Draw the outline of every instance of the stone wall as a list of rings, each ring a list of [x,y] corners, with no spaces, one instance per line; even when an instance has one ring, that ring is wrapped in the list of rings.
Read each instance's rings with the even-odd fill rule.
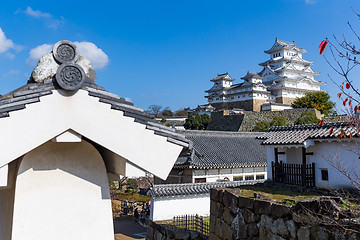
[[[278,103],[286,104],[290,105],[294,102],[296,98],[281,97],[277,97],[275,102]]]
[[[205,239],[198,232],[194,231],[187,231],[179,229],[174,228],[170,228],[165,222],[154,222],[150,220],[149,219],[149,224],[147,230],[147,235],[146,239],[149,240],[201,240]]]
[[[224,110],[238,108],[248,111],[253,111],[253,100],[243,100],[245,101],[230,102],[212,103],[210,104],[217,110]]]
[[[276,239],[280,240],[291,239],[308,240],[313,239],[317,240],[324,239],[360,239],[355,233],[349,233],[345,235],[341,233],[338,227],[332,227],[327,229],[319,225],[310,225],[296,214],[287,206],[270,201],[244,197],[240,196],[240,189],[216,188],[218,189],[211,189],[210,195],[211,199],[210,218],[210,234],[209,239],[257,239],[261,240],[270,239]]]
[[[290,110],[278,111],[272,111],[250,112],[246,112],[243,114],[238,114],[226,115],[224,114],[226,111],[213,112],[211,116],[212,120],[208,125],[207,130],[222,131],[235,131],[246,132],[251,131],[255,126],[256,122],[263,121],[270,121],[276,116],[284,116],[287,124],[292,124],[300,117],[303,112],[312,112],[316,114],[319,119],[322,118],[320,112],[314,109],[288,109]]]

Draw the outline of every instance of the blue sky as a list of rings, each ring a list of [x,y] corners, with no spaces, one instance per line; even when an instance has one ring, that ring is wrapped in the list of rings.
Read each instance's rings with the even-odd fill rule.
[[[298,46],[309,50],[303,57],[307,60],[314,61],[313,69],[321,74],[317,79],[328,83],[321,89],[329,91],[330,95],[336,100],[336,88],[326,74],[330,74],[336,79],[340,79],[330,68],[318,52],[318,45],[325,37],[340,36],[344,33],[350,35],[347,25],[349,20],[360,33],[360,21],[350,8],[360,11],[359,0],[322,0],[210,1],[103,1],[99,2],[83,1],[24,1],[5,1],[0,9],[0,94],[4,94],[25,84],[35,65],[38,57],[50,49],[52,44],[64,39],[76,42],[90,56],[98,76],[96,83],[104,87],[109,91],[130,99],[136,106],[146,109],[152,104],[167,106],[174,110],[184,107],[195,107],[206,102],[204,91],[211,87],[210,79],[220,73],[227,72],[240,83],[240,79],[247,71],[258,72],[262,68],[257,64],[269,58],[263,51],[270,48],[277,37],[282,40],[294,41]]]

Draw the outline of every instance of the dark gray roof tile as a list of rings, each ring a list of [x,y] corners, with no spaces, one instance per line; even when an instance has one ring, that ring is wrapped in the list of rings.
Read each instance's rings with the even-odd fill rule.
[[[297,145],[304,144],[305,141],[309,139],[319,139],[334,138],[338,138],[342,130],[344,131],[347,137],[349,137],[351,132],[353,137],[359,137],[358,131],[356,127],[352,126],[352,124],[348,122],[338,122],[334,123],[326,123],[321,126],[316,124],[300,125],[287,126],[275,127],[270,128],[269,131],[258,137],[259,140],[263,140],[262,145],[290,145],[292,144]],[[330,135],[330,129],[333,128],[333,132]]]
[[[183,136],[172,129],[158,123],[153,119],[153,115],[146,113],[143,109],[135,107],[132,104],[121,97],[106,91],[102,87],[90,82],[86,82],[82,88],[82,89],[88,92],[89,96],[98,98],[100,102],[111,105],[111,109],[123,111],[124,115],[125,116],[134,118],[134,121],[153,128],[155,134],[166,137],[168,141],[184,147],[190,147],[192,143]],[[37,83],[31,82],[5,95],[0,97],[0,118],[9,116],[9,112],[24,109],[27,104],[32,104],[41,101],[41,97],[47,95],[52,94],[52,91],[59,88],[56,82],[51,78],[43,83]]]
[[[212,188],[225,187],[237,187],[247,185],[253,185],[265,182],[262,180],[252,180],[250,181],[233,181],[219,182],[197,183],[172,184],[168,184],[154,185],[150,190],[152,196],[156,197],[169,196],[181,195],[204,194],[208,194]]]
[[[199,131],[193,131],[188,130],[184,131],[177,131],[182,134],[193,143],[193,151],[190,153],[180,155],[175,164],[175,167],[186,167],[190,166],[196,168],[206,169],[215,168],[231,168],[247,166],[265,166],[267,161],[266,154],[266,149],[260,145],[256,137],[261,136],[263,133],[243,132],[245,133],[233,132]]]

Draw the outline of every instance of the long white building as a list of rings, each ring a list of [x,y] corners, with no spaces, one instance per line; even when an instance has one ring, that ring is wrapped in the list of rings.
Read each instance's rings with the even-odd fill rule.
[[[264,52],[269,54],[270,59],[259,64],[264,69],[258,73],[253,73],[249,72],[242,78],[244,81],[238,84],[233,84],[234,79],[227,73],[220,74],[215,78],[210,80],[214,83],[211,89],[206,91],[209,104],[218,109],[227,109],[240,108],[250,111],[273,110],[282,110],[291,108],[291,104],[296,98],[304,96],[307,91],[320,91],[320,86],[326,84],[315,79],[314,76],[319,75],[319,73],[313,71],[311,67],[314,63],[303,59],[302,54],[308,51],[301,48],[292,43],[279,40],[276,38],[274,45],[268,50]]]

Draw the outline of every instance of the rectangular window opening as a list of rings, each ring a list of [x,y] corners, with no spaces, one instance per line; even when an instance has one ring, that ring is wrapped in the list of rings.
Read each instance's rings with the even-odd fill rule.
[[[243,176],[234,176],[233,179],[233,181],[243,181]]]
[[[263,174],[259,175],[256,175],[256,180],[258,180],[265,179],[265,175]]]
[[[245,180],[254,180],[254,175],[247,175],[246,177],[245,175]]]
[[[206,178],[195,178],[195,183],[199,183],[206,182]]]
[[[323,181],[328,181],[329,179],[328,173],[328,169],[321,169],[321,177]]]

